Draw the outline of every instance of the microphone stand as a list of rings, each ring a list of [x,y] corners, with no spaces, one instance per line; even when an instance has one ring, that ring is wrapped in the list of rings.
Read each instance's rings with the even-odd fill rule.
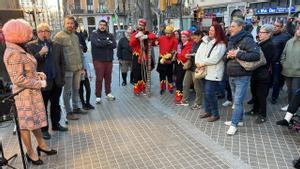
[[[16,126],[17,135],[19,144],[20,151],[22,159],[23,169],[27,169],[27,164],[26,166],[24,151],[22,143],[20,130],[19,121],[17,113],[17,110],[15,105],[15,101],[14,97],[25,90],[25,88],[24,88],[8,96],[1,99],[2,104],[3,103],[7,103],[10,104],[11,108],[10,109],[10,113],[13,115]],[[15,168],[7,164],[9,160],[10,160],[17,157],[17,154],[16,154],[10,158],[6,160],[4,157],[3,150],[2,152],[2,156],[3,158],[5,163],[4,164],[12,168]],[[0,148],[2,148],[2,144],[0,142]]]

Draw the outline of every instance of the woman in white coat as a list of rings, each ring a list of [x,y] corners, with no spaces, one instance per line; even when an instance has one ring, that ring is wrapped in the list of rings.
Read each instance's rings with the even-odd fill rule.
[[[208,36],[203,37],[202,42],[200,46],[197,51],[195,58],[195,62],[198,69],[202,67],[205,67],[207,71],[207,74],[204,79],[204,103],[205,113],[200,116],[200,118],[207,118],[207,122],[213,122],[219,119],[218,100],[217,101],[216,91],[218,91],[218,86],[223,77],[224,71],[224,63],[222,59],[226,51],[226,43],[227,43],[225,34],[223,30],[219,24],[214,24],[210,27]]]

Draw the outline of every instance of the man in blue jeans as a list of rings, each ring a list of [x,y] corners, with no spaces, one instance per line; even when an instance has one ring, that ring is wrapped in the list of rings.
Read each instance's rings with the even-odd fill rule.
[[[238,19],[233,20],[230,26],[230,36],[228,44],[228,51],[224,58],[226,60],[227,68],[227,73],[229,77],[229,81],[232,89],[233,97],[234,101],[233,101],[235,109],[232,114],[232,122],[225,122],[225,124],[230,124],[230,127],[227,132],[228,135],[233,135],[236,133],[239,122],[242,122],[244,111],[243,104],[247,91],[249,85],[252,72],[251,71],[247,71],[237,62],[237,58],[238,59],[249,62],[254,61],[258,61],[260,57],[260,51],[258,46],[255,42],[251,34],[243,29],[244,25],[244,20],[238,18]]]

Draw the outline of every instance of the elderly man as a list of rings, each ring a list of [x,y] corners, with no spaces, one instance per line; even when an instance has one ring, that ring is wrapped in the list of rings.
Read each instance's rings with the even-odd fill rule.
[[[146,79],[145,74],[141,72],[146,68],[142,67],[142,64],[147,62],[149,54],[148,53],[148,43],[149,41],[153,41],[156,37],[153,33],[146,30],[146,20],[144,19],[139,19],[138,24],[138,30],[134,33],[131,35],[129,44],[132,48],[133,54],[133,63],[132,67],[134,74],[134,94],[138,95],[145,90],[145,83]]]
[[[255,42],[252,35],[248,32],[243,29],[244,25],[244,20],[240,19],[236,19],[231,22],[230,28],[230,38],[228,44],[228,52],[224,59],[226,60],[227,68],[227,72],[229,79],[230,85],[233,91],[234,105],[235,108],[232,114],[232,122],[225,122],[226,126],[228,124],[231,126],[227,132],[228,135],[233,135],[236,133],[238,123],[240,126],[243,119],[244,110],[243,106],[243,102],[247,92],[247,89],[249,85],[252,72],[246,70],[237,62],[236,58],[245,61],[250,62],[259,60],[260,56],[260,51],[258,46]]]
[[[76,114],[84,114],[88,113],[82,110],[81,109],[79,103],[80,103],[79,99],[79,95],[80,77],[84,73],[83,66],[83,57],[81,49],[78,38],[75,34],[73,30],[74,30],[74,18],[71,16],[66,16],[64,19],[64,30],[57,33],[54,38],[54,41],[63,46],[63,52],[65,59],[66,63],[65,68],[65,85],[64,89],[63,94],[64,103],[67,114],[67,120],[78,120],[79,116]],[[73,110],[71,107],[70,102],[72,96]]]
[[[26,45],[27,50],[36,58],[38,64],[37,67],[37,71],[44,72],[47,78],[47,87],[42,90],[42,94],[45,106],[47,109],[48,102],[51,101],[50,114],[52,125],[52,130],[57,131],[67,131],[68,128],[61,126],[59,123],[61,115],[60,116],[61,109],[59,103],[59,99],[61,95],[63,84],[64,86],[65,65],[64,54],[63,56],[62,46],[50,40],[51,32],[48,23],[40,23],[37,28],[37,37],[39,38],[30,42]],[[50,139],[51,137],[48,131],[50,125],[46,125],[48,126],[42,128],[42,131],[44,139]]]
[[[112,65],[113,57],[113,51],[116,47],[116,43],[115,39],[113,35],[107,31],[107,28],[108,24],[106,20],[100,20],[98,27],[98,29],[91,34],[91,40],[92,54],[94,66],[96,73],[96,103],[99,104],[101,103],[102,89],[102,84],[104,79],[105,83],[105,92],[107,100],[111,101],[115,100],[115,98],[111,93],[111,85],[112,71],[113,63]]]

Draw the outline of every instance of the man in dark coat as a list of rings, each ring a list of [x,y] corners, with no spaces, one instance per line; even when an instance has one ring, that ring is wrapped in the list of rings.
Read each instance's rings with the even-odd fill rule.
[[[2,23],[0,23],[0,81],[1,79],[3,86],[4,84],[5,83],[10,81],[9,78],[8,74],[3,61],[3,57],[5,50],[6,47],[5,42],[5,38],[2,31]]]
[[[96,73],[96,102],[97,104],[101,103],[102,86],[103,78],[105,81],[105,88],[106,98],[111,101],[116,99],[115,98],[111,93],[111,87],[112,69],[113,63],[112,65],[113,57],[113,51],[116,47],[116,42],[114,36],[110,33],[107,30],[108,22],[102,19],[99,23],[98,29],[91,34],[91,40],[92,54],[94,66]]]
[[[30,42],[26,45],[27,50],[36,58],[38,64],[37,67],[37,71],[45,74],[40,76],[46,76],[47,83],[47,87],[42,90],[42,93],[45,106],[47,109],[48,101],[51,101],[50,114],[52,125],[52,130],[57,131],[67,131],[68,128],[61,126],[59,123],[61,116],[61,109],[59,103],[60,97],[62,92],[62,88],[64,85],[65,69],[65,63],[62,46],[54,42],[50,39],[51,34],[49,26],[45,23],[40,23],[37,28],[37,39]],[[43,135],[44,139],[50,139],[51,137],[49,133],[49,124],[48,126],[42,128]]]

